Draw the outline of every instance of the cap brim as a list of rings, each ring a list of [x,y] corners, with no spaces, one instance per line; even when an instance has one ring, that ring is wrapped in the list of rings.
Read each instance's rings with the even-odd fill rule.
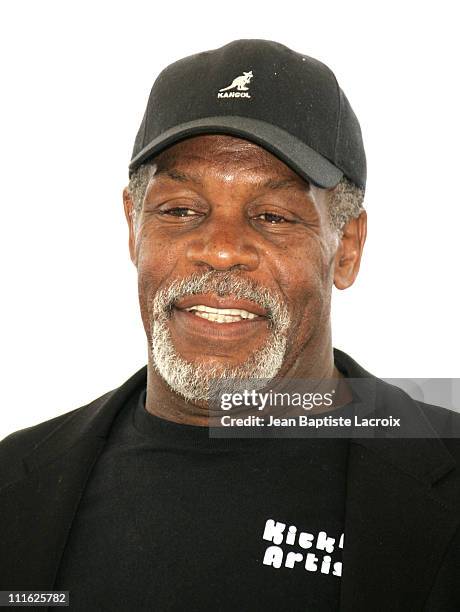
[[[251,141],[261,146],[279,158],[305,179],[322,188],[331,188],[336,186],[343,176],[343,172],[336,167],[331,162],[294,136],[280,128],[266,122],[246,117],[236,116],[213,116],[199,119],[176,126],[164,132],[145,146],[131,161],[129,167],[130,174],[149,158],[175,143],[186,138],[202,134],[225,134],[237,136]]]

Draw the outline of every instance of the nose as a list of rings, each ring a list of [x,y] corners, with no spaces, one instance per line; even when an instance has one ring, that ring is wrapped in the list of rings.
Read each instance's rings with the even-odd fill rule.
[[[248,271],[253,271],[259,266],[259,254],[252,235],[252,240],[249,232],[240,223],[227,220],[222,223],[208,221],[207,228],[200,227],[200,234],[188,243],[186,252],[188,260],[195,266],[222,271],[237,269]]]

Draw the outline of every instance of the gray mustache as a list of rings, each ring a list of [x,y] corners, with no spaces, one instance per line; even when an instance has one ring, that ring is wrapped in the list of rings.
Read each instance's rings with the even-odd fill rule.
[[[229,271],[221,272],[212,270],[201,274],[196,273],[184,278],[174,280],[166,287],[158,291],[153,298],[152,313],[154,317],[169,317],[174,306],[179,300],[187,296],[208,293],[213,293],[220,297],[232,297],[238,299],[245,299],[255,303],[266,310],[270,321],[281,331],[288,328],[290,321],[290,316],[287,307],[282,299],[267,288],[261,287],[251,279]]]

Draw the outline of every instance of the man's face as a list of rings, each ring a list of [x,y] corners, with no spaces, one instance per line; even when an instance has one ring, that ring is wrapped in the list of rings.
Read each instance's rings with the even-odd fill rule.
[[[286,373],[304,355],[320,346],[321,339],[330,334],[330,301],[336,255],[339,241],[329,222],[327,204],[328,192],[307,183],[281,161],[259,146],[244,140],[228,136],[206,135],[180,142],[157,157],[155,173],[147,189],[142,211],[135,228],[131,227],[131,256],[138,269],[140,308],[155,367],[175,391],[191,399],[204,399],[207,378],[223,376],[269,378]],[[193,383],[184,382],[184,378],[194,378]]]

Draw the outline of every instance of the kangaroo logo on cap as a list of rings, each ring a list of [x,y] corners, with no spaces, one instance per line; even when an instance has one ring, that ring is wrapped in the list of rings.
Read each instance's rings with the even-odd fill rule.
[[[243,72],[243,74],[235,78],[230,85],[219,90],[217,97],[220,98],[252,98],[248,92],[247,94],[249,88],[245,85],[248,85],[253,77],[252,70],[248,72]],[[238,91],[228,91],[236,89]]]

